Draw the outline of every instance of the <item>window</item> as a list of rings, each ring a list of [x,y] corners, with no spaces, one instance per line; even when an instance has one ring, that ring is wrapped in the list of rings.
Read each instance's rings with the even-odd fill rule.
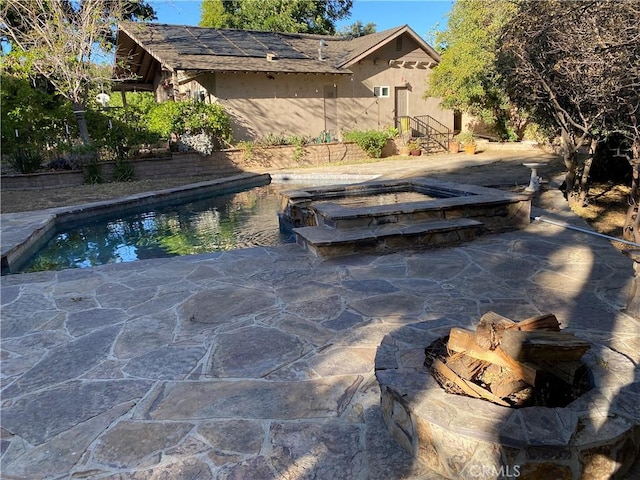
[[[374,94],[374,96],[379,97],[389,97],[390,95],[390,87],[386,86],[377,86],[373,88]]]

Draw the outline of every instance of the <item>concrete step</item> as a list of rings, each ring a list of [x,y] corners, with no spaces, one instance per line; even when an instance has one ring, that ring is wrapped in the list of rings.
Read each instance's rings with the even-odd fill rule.
[[[385,224],[362,228],[340,229],[335,229],[325,225],[299,228],[293,229],[298,244],[317,256],[326,257],[341,255],[357,252],[374,252],[379,253],[395,251],[410,248],[426,248],[440,246],[447,246],[473,240],[485,224],[475,220],[464,218],[460,218],[451,220],[414,222],[409,224]]]

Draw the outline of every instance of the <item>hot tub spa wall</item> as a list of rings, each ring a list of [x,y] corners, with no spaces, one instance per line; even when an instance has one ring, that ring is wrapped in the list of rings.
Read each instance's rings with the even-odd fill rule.
[[[285,230],[300,227],[324,225],[334,228],[364,228],[382,224],[445,220],[464,218],[474,219],[483,223],[485,230],[494,233],[527,227],[530,222],[531,197],[527,195],[507,192],[469,185],[455,184],[424,179],[417,179],[413,182],[369,182],[341,187],[316,188],[286,192],[283,196],[281,212],[281,227]],[[415,191],[429,195],[445,197],[427,201],[354,208],[345,207],[331,202],[332,198],[354,195],[362,196],[389,191]]]

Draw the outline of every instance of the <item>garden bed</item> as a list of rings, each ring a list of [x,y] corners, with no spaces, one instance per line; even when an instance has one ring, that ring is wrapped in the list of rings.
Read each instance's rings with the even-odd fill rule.
[[[323,165],[338,162],[350,162],[366,158],[367,154],[354,143],[337,143],[330,143],[304,146],[302,152],[298,151],[296,146],[256,147],[250,154],[239,148],[216,151],[209,155],[202,155],[196,152],[173,153],[169,156],[160,156],[139,158],[128,160],[133,167],[135,180],[199,176],[209,176],[216,177],[254,171],[259,172],[288,168]],[[88,173],[85,166],[84,171],[76,170],[63,170],[21,175],[21,174],[2,175],[2,188],[8,190],[36,190],[76,186],[84,183]],[[109,182],[114,180],[115,161],[97,162],[99,175],[102,181]],[[393,147],[385,153],[393,155]]]

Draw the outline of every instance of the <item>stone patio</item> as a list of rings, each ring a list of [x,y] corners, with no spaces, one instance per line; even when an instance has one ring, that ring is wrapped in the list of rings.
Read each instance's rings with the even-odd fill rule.
[[[380,392],[374,373],[374,355],[383,338],[415,323],[449,321],[470,326],[488,309],[515,319],[552,311],[568,331],[583,332],[635,362],[634,381],[625,387],[640,405],[640,322],[622,311],[633,276],[632,262],[604,239],[537,221],[521,231],[482,237],[463,246],[379,255],[357,254],[330,259],[314,258],[295,245],[102,266],[90,269],[2,276],[2,387],[1,470],[5,479],[65,478],[320,479],[437,479],[442,478],[414,461],[387,431],[381,415]],[[565,210],[545,207],[544,215],[584,226]],[[563,205],[559,192],[547,205]],[[524,182],[529,172],[521,166]]]

